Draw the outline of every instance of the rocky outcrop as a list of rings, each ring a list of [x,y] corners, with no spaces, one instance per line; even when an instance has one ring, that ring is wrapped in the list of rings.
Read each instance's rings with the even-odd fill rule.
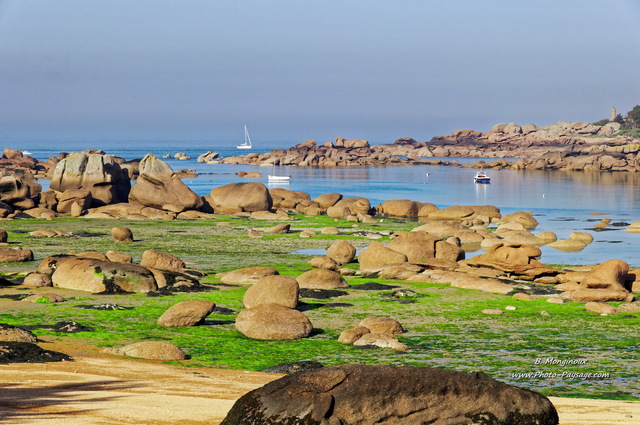
[[[206,200],[215,213],[226,214],[234,214],[240,212],[269,211],[273,205],[273,201],[270,193],[264,184],[256,182],[248,183],[234,183],[214,188],[209,195],[205,197]]]
[[[610,260],[598,265],[586,275],[582,274],[578,274],[576,281],[580,283],[576,290],[569,291],[567,295],[571,300],[584,302],[633,301],[634,295],[629,290],[629,282],[636,278],[629,275],[629,267],[626,262],[618,260]]]
[[[215,161],[219,158],[219,153],[218,153],[214,151],[210,150],[205,153],[198,156],[197,161],[198,162],[211,163]]]
[[[9,176],[5,176],[0,179],[0,202],[2,205],[1,209],[7,211],[0,213],[0,216],[5,217],[12,213],[14,209],[21,210],[26,210],[36,207],[35,201],[40,193],[42,188],[39,184],[32,181],[26,181],[19,177]]]
[[[94,250],[76,255],[60,255],[48,257],[42,260],[38,266],[36,273],[50,276],[53,286],[64,288],[100,293],[138,292],[147,293],[162,288],[170,290],[180,287],[196,287],[200,283],[191,275],[197,275],[196,271],[179,270],[181,271],[163,270],[131,263],[131,257],[112,251],[105,254]]]
[[[146,268],[138,265],[108,262],[90,258],[70,258],[58,263],[56,268],[51,277],[54,286],[57,287],[98,293],[107,292],[150,292],[158,289],[153,273]]]
[[[597,125],[588,123],[560,121],[542,128],[534,124],[520,125],[513,123],[496,124],[489,133],[470,130],[457,130],[446,136],[433,137],[429,142],[418,142],[410,138],[402,138],[391,144],[370,146],[366,141],[337,138],[335,142],[319,144],[312,140],[303,142],[288,149],[279,149],[263,154],[254,153],[244,156],[225,158],[222,162],[233,164],[314,166],[323,167],[395,164],[420,164],[461,166],[457,161],[443,161],[432,157],[464,157],[497,158],[494,162],[479,161],[466,167],[490,169],[549,169],[587,171],[640,171],[640,143],[628,136],[615,136],[620,129],[619,123],[610,122],[604,125]],[[516,161],[506,161],[508,157],[521,158]]]
[[[128,171],[122,169],[113,156],[95,153],[78,152],[70,154],[58,162],[52,174],[50,188],[56,191],[63,192],[72,189],[85,189],[91,192],[91,206],[96,207],[126,201],[131,187]]]
[[[478,423],[497,425],[558,425],[558,416],[556,410],[547,398],[537,393],[498,382],[480,372],[466,373],[434,368],[357,365],[342,365],[317,369],[286,376],[248,393],[235,403],[221,425],[230,425],[302,423],[310,425],[335,424],[431,424],[436,425]]]
[[[560,270],[555,269],[545,266],[538,261],[541,255],[541,249],[535,246],[514,244],[510,245],[499,243],[490,248],[486,254],[477,255],[467,260],[462,261],[463,264],[470,267],[478,273],[485,269],[500,271],[506,273],[508,276],[532,281],[542,277],[554,277],[562,273]]]
[[[344,219],[350,216],[356,216],[359,214],[369,214],[372,210],[369,200],[361,197],[346,197],[341,199],[332,206],[328,208],[326,212],[329,217],[334,218]]]
[[[54,167],[57,162],[57,159],[44,162],[38,160],[20,151],[8,148],[5,148],[1,157],[0,158],[0,174],[23,178],[28,180],[32,180],[36,178],[46,178],[48,170]]]
[[[194,193],[188,186],[183,183],[178,175],[174,173],[170,166],[163,161],[148,153],[140,162],[139,171],[140,175],[129,194],[129,201],[145,206],[178,213],[187,210],[197,210],[203,206],[203,202],[202,198]]]

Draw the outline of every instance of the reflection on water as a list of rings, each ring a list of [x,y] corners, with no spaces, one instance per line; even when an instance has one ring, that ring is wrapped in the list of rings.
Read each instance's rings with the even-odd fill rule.
[[[590,231],[596,240],[579,253],[562,253],[543,246],[543,262],[576,264],[595,263],[614,258],[627,261],[633,265],[640,265],[640,235],[624,232],[622,227],[608,227],[612,231],[594,232],[593,228],[594,212],[603,212],[615,223],[640,221],[640,175],[636,173],[618,172],[603,173],[581,172],[502,170],[488,170],[491,176],[491,183],[486,185],[474,184],[473,177],[477,170],[453,166],[433,166],[429,165],[409,166],[388,165],[371,167],[302,168],[285,166],[276,168],[276,175],[291,175],[291,182],[286,186],[289,190],[308,192],[312,198],[324,193],[338,192],[348,196],[359,196],[369,199],[373,205],[392,199],[406,199],[433,203],[441,208],[453,205],[494,205],[500,207],[503,214],[526,210],[531,211],[540,223],[535,232],[550,231],[557,233],[559,239],[568,238],[572,231]],[[206,195],[215,187],[236,182],[260,181],[267,184],[266,167],[244,165],[206,164],[196,162],[197,156],[209,149],[215,150],[225,156],[239,154],[233,148],[183,148],[167,144],[149,150],[157,156],[182,150],[194,159],[188,161],[166,160],[173,169],[192,169],[204,175],[185,181],[197,194]],[[118,154],[128,159],[143,157],[147,150],[137,150],[129,145],[123,151],[113,150],[109,153]],[[46,148],[29,147],[36,158],[45,160],[54,153]],[[236,176],[238,171],[259,171],[265,176],[260,179],[249,179]],[[470,164],[478,159],[459,159],[460,164]],[[273,147],[265,147],[264,153]]]
[[[609,226],[610,231],[594,232],[593,221],[605,217],[610,218],[613,223],[640,221],[640,176],[634,173],[595,173],[540,171],[491,170],[491,184],[475,184],[473,180],[476,170],[457,167],[419,166],[380,166],[372,167],[312,168],[280,167],[275,173],[292,176],[287,189],[308,192],[312,198],[324,193],[338,192],[348,196],[359,196],[369,199],[373,205],[392,199],[406,199],[433,203],[441,208],[453,205],[496,205],[504,215],[516,211],[531,211],[540,224],[533,232],[554,231],[560,239],[568,238],[573,231],[586,231],[594,235],[595,241],[580,252],[562,252],[542,246],[542,262],[549,264],[594,264],[610,259],[620,259],[640,267],[640,234],[625,233],[623,226]],[[193,163],[180,168],[194,168],[199,172],[217,173],[198,177],[189,186],[199,194],[206,195],[215,187],[234,182],[256,181],[236,176],[237,171],[263,171],[264,167],[240,165],[210,165]],[[609,213],[602,217],[589,214],[593,212]],[[169,161],[171,167],[178,168],[178,161]],[[266,176],[259,181],[266,183]]]

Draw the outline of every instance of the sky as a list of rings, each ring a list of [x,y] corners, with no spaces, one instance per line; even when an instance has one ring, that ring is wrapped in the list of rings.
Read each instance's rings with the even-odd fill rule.
[[[264,140],[300,141],[314,139],[323,142],[342,137],[386,144],[404,136],[423,141],[461,129],[486,131],[499,122],[546,125],[560,121],[596,121],[608,117],[612,105],[623,115],[640,102],[640,0],[543,0],[520,2],[509,0],[393,1],[367,0],[313,1],[291,0],[135,0],[0,0],[0,142],[27,140],[241,140],[245,123],[249,128],[254,142]]]

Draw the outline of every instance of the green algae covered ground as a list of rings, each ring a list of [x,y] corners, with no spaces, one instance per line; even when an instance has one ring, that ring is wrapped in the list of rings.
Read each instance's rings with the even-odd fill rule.
[[[309,249],[324,250],[337,238],[347,239],[358,247],[366,247],[371,241],[367,234],[383,232],[382,242],[388,241],[388,231],[409,230],[416,224],[397,220],[387,220],[375,225],[358,225],[325,217],[294,216],[288,222],[292,227],[291,233],[253,239],[246,236],[250,229],[260,231],[279,223],[224,216],[215,219],[191,221],[124,221],[73,219],[4,221],[1,227],[9,232],[9,245],[33,249],[37,261],[22,264],[8,263],[0,264],[0,271],[8,281],[0,289],[0,296],[13,296],[3,300],[0,322],[15,325],[51,325],[60,321],[74,321],[93,330],[65,335],[43,327],[32,331],[44,341],[73,340],[101,347],[113,347],[143,340],[164,340],[173,342],[188,354],[187,366],[259,370],[284,362],[315,360],[324,364],[359,363],[445,367],[461,371],[481,371],[498,380],[554,396],[624,399],[640,399],[639,324],[640,313],[602,316],[586,312],[583,303],[550,304],[543,297],[535,301],[518,301],[511,297],[429,283],[407,283],[357,277],[348,277],[348,295],[327,299],[302,298],[299,307],[315,326],[311,337],[292,341],[263,341],[248,339],[234,329],[234,318],[242,307],[242,297],[247,287],[222,285],[214,274],[247,266],[267,265],[275,267],[281,274],[295,276],[310,268],[307,261],[313,256],[295,252]],[[143,251],[151,248],[176,255],[193,267],[208,274],[200,281],[207,287],[206,291],[151,297],[142,294],[112,295],[66,292],[67,301],[55,304],[41,302],[28,307],[15,299],[36,293],[58,292],[56,288],[28,288],[12,285],[48,255],[94,250],[98,251],[117,250],[139,261]],[[367,315],[397,318],[407,331],[399,339],[411,348],[405,353],[382,349],[365,349],[337,343],[340,331],[354,326]],[[221,308],[208,317],[204,325],[190,328],[160,328],[155,321],[170,306],[183,300],[210,300]],[[363,291],[357,286],[369,282],[386,283],[414,291],[417,295],[400,298],[390,296],[392,291]],[[132,228],[135,239],[133,243],[114,243],[109,232],[114,225]],[[75,236],[64,238],[32,238],[28,233],[40,229],[56,229],[71,232]],[[325,226],[340,226],[341,235],[323,235],[318,231]],[[95,310],[80,308],[107,303],[123,307],[115,310]],[[318,235],[302,239],[298,233],[305,229],[317,229]],[[481,311],[488,308],[504,310],[502,316],[485,315]]]

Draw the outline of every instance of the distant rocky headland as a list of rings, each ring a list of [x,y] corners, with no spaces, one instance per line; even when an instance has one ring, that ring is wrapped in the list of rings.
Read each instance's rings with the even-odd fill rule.
[[[252,153],[246,155],[220,158],[213,152],[204,153],[198,161],[211,163],[240,164],[269,166],[273,165],[330,167],[399,164],[459,165],[455,157],[496,158],[493,162],[480,161],[468,167],[472,168],[589,171],[640,171],[640,139],[616,135],[621,127],[619,123],[611,122],[601,125],[582,122],[560,122],[542,128],[533,124],[521,126],[514,123],[495,125],[489,133],[470,130],[459,130],[445,136],[435,137],[427,142],[418,142],[411,138],[401,138],[390,144],[372,145],[364,140],[347,140],[339,137],[333,142],[319,144],[314,140],[308,140],[288,149],[278,149],[264,154]],[[451,158],[450,162],[441,158]]]
[[[601,125],[595,123],[558,121],[558,123],[542,127],[532,124],[521,126],[514,123],[496,124],[488,133],[465,129],[455,131],[448,135],[435,137],[427,142],[419,142],[411,138],[401,138],[390,144],[371,145],[365,140],[349,140],[339,137],[332,142],[319,143],[314,140],[307,140],[287,149],[277,149],[263,154],[253,153],[223,158],[217,152],[209,151],[199,156],[198,162],[213,164],[234,164],[268,166],[325,167],[426,164],[460,166],[456,158],[483,158],[465,167],[491,169],[590,171],[640,171],[640,138],[624,135],[618,122],[609,121]],[[42,162],[17,150],[6,148],[0,160],[0,176],[15,176],[27,181],[52,178],[54,169],[68,154],[63,152]],[[112,155],[112,160],[128,171],[130,179],[137,179],[141,159],[127,160]],[[181,177],[194,177],[188,170],[178,170]],[[177,153],[173,159],[179,160],[190,159],[183,153]],[[86,149],[87,154],[104,152]],[[487,162],[486,158],[496,158]]]

